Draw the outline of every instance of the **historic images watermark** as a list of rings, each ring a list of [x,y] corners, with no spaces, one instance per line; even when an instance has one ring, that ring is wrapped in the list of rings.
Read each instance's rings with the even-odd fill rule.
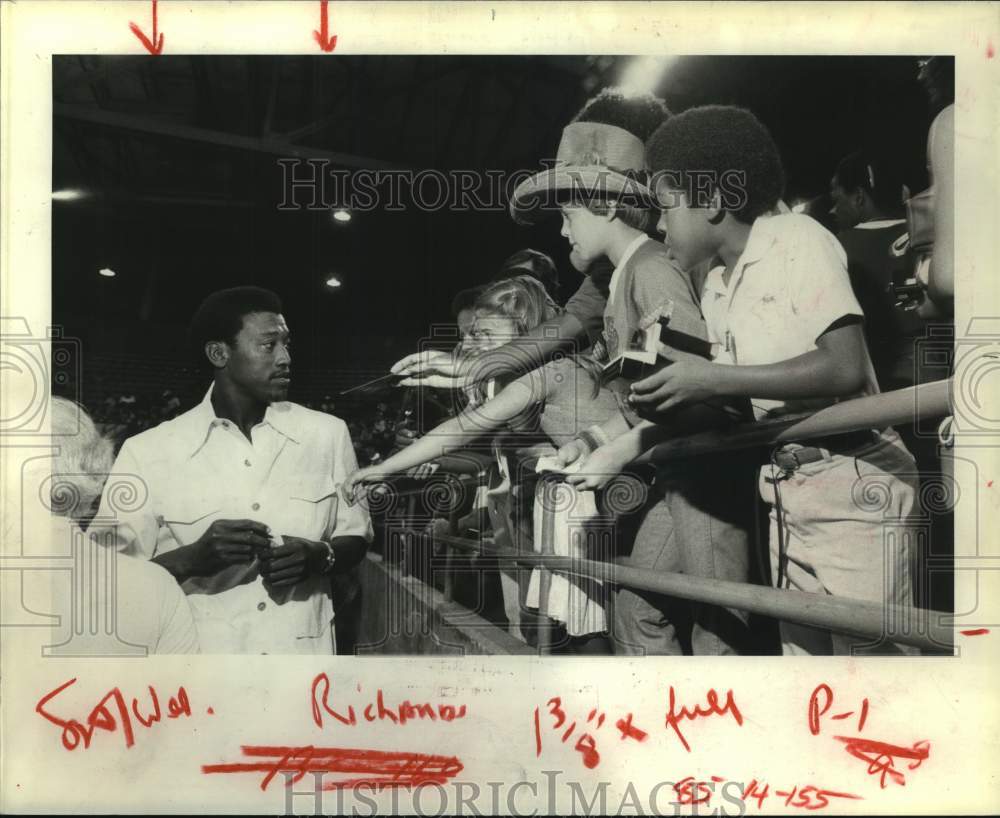
[[[736,212],[746,204],[745,172],[738,170],[716,171],[710,170],[637,172],[623,175],[600,167],[559,169],[554,161],[544,160],[538,169],[508,170],[434,169],[346,169],[334,167],[329,159],[282,158],[277,160],[281,170],[282,197],[277,210],[331,210],[404,212],[413,209],[428,212],[442,211],[506,212],[517,187],[542,172],[544,181],[533,193],[533,207],[541,211],[558,211],[560,203],[568,199],[585,202],[605,202],[611,200],[636,206],[672,206],[678,202],[677,193],[683,193],[689,203],[707,203],[717,193],[721,207]],[[655,201],[650,194],[660,191],[660,202]]]
[[[643,788],[632,782],[612,782],[604,780],[586,784],[565,779],[565,771],[543,770],[544,781],[521,780],[489,781],[482,784],[472,781],[453,780],[445,784],[433,782],[411,787],[381,787],[373,783],[346,787],[334,787],[323,772],[313,772],[310,781],[302,774],[284,770],[284,815],[324,814],[374,816],[384,810],[391,815],[414,814],[421,816],[466,815],[474,816],[507,814],[514,816],[570,814],[576,815],[743,816],[747,811],[745,782],[710,779],[702,781],[689,777],[675,781],[664,780]],[[831,796],[818,791],[807,795],[811,799]],[[569,812],[560,813],[569,803]]]

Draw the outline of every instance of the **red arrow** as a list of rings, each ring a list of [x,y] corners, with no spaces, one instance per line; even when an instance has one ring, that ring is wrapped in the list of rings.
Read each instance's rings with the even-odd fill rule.
[[[329,37],[328,18],[328,0],[321,0],[321,27],[320,31],[313,31],[313,36],[323,51],[328,53],[334,50],[337,40],[337,35]]]
[[[136,23],[130,21],[130,28],[135,35],[149,52],[154,55],[159,55],[163,49],[164,37],[162,33],[157,36],[157,0],[152,0],[152,27],[153,29],[152,40],[146,36]]]

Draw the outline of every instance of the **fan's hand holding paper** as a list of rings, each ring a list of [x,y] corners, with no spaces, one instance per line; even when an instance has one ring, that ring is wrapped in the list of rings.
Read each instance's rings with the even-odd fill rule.
[[[564,465],[556,455],[546,455],[539,458],[536,464],[535,472],[539,474],[546,473],[573,474],[579,471],[586,458],[584,457],[579,458],[569,465]]]

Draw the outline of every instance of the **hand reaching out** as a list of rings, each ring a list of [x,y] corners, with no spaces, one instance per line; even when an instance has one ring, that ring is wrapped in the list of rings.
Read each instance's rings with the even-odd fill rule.
[[[389,475],[374,466],[370,466],[357,470],[348,476],[341,485],[341,493],[344,499],[349,505],[353,505],[364,495],[365,489],[364,483],[376,482]]]
[[[566,476],[566,481],[580,490],[597,490],[605,487],[607,483],[620,473],[631,459],[628,455],[623,454],[620,446],[616,446],[612,443],[599,447],[584,460],[578,471]]]
[[[406,356],[391,367],[391,373],[405,376],[398,386],[425,386],[454,389],[462,388],[464,372],[463,361],[451,353],[437,350],[426,350]]]

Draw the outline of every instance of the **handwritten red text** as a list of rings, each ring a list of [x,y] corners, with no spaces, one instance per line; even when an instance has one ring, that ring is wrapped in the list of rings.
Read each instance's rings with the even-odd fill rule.
[[[148,686],[149,702],[141,709],[137,698],[132,698],[130,707],[119,688],[115,687],[104,695],[83,721],[71,718],[62,718],[47,709],[51,702],[76,683],[77,679],[73,678],[48,693],[39,700],[35,708],[36,712],[49,722],[61,728],[61,741],[65,750],[72,751],[82,745],[85,750],[90,747],[95,734],[99,730],[111,733],[120,732],[128,749],[135,744],[135,721],[141,728],[149,728],[163,718],[159,696],[154,687]],[[181,716],[190,717],[191,710],[186,690],[182,685],[176,695],[168,699],[166,718],[175,720]]]

